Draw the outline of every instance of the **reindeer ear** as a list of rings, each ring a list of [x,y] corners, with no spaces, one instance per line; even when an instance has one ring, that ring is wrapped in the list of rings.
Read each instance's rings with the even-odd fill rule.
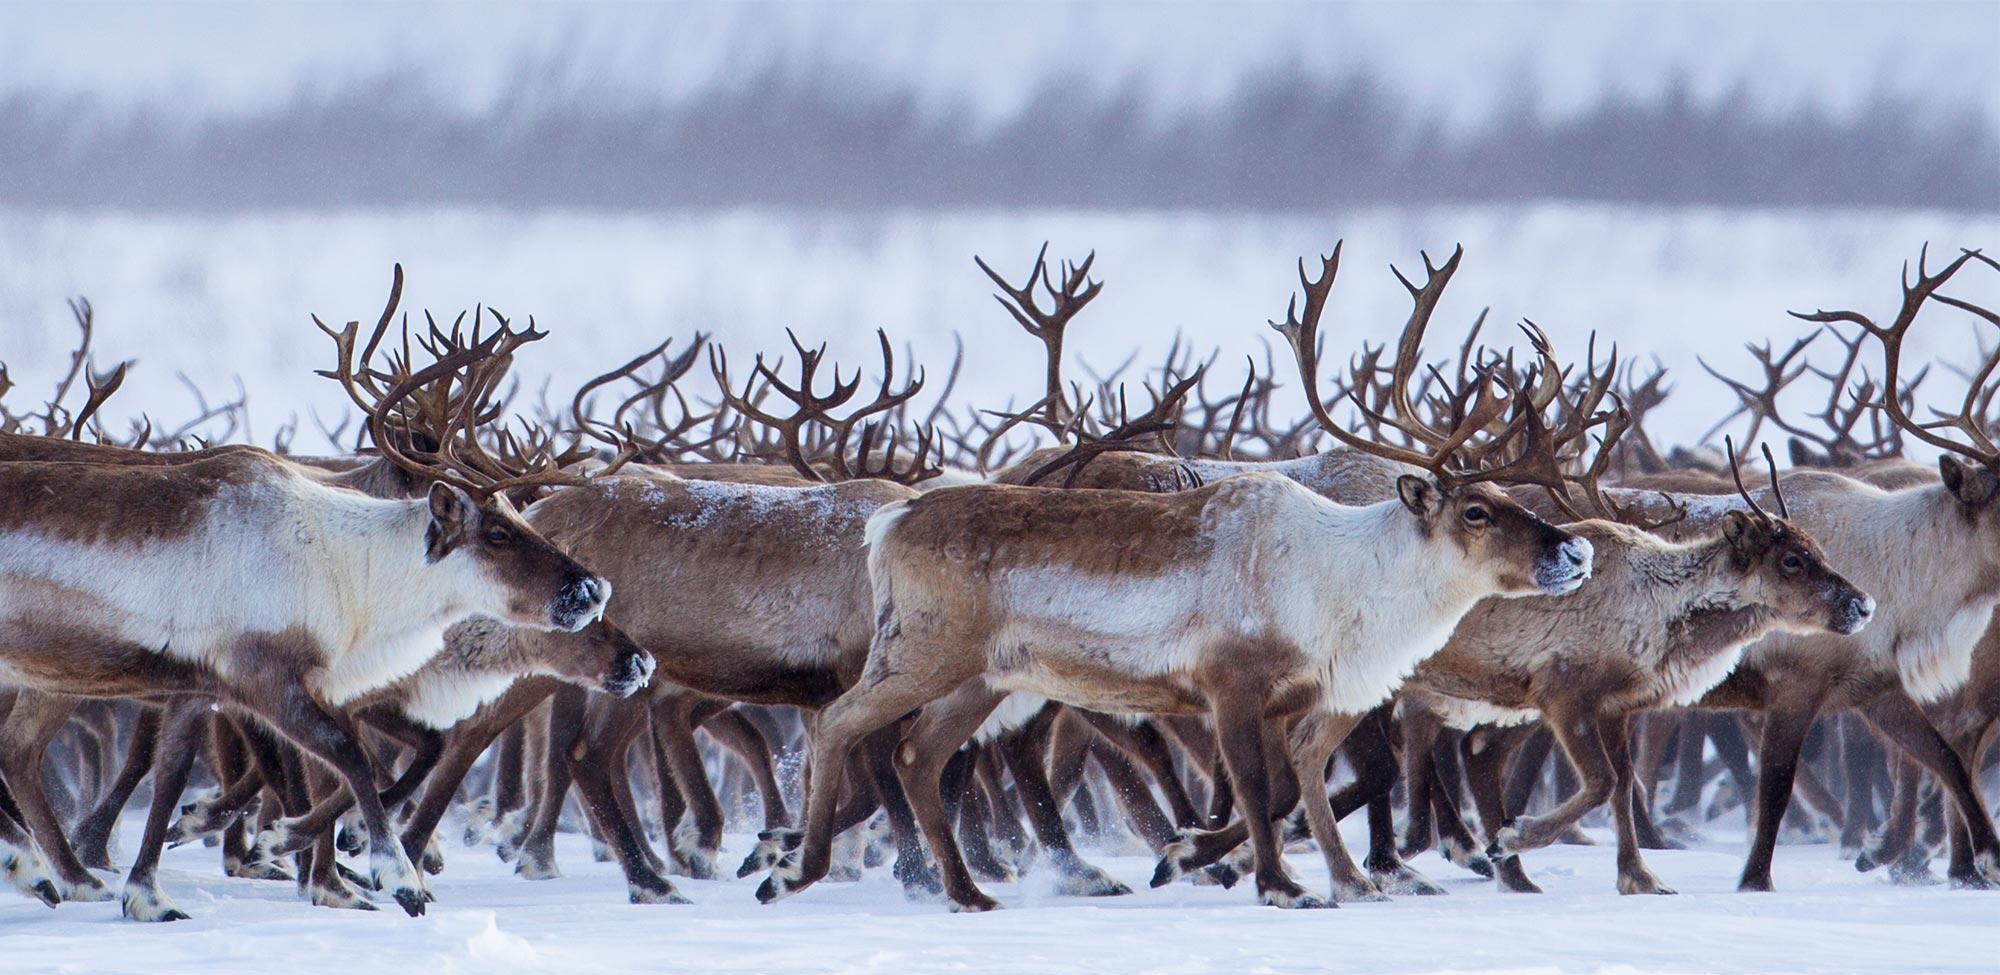
[[[1442,502],[1442,490],[1429,479],[1421,476],[1405,474],[1400,476],[1397,481],[1397,489],[1400,500],[1414,513],[1421,517],[1429,515]]]
[[[469,525],[477,518],[477,507],[471,496],[458,487],[440,482],[433,482],[427,496],[431,519],[426,535],[426,555],[428,561],[434,562],[445,556],[464,537]]]
[[[1754,521],[1747,513],[1737,510],[1730,510],[1725,513],[1722,528],[1723,536],[1736,548],[1740,550],[1746,547],[1754,536]]]
[[[1940,474],[1947,489],[1963,506],[1970,508],[1982,506],[1992,499],[2000,483],[1992,473],[1984,468],[1971,465],[1950,454],[1943,454],[1939,461]]]

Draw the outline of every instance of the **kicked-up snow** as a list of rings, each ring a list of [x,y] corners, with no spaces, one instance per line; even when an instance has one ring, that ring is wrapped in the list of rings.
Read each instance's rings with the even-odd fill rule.
[[[1745,840],[1730,813],[1692,850],[1647,853],[1650,865],[1679,897],[1623,897],[1614,891],[1613,853],[1606,830],[1590,831],[1600,846],[1551,848],[1528,855],[1527,868],[1547,894],[1510,895],[1428,853],[1413,862],[1451,894],[1296,913],[1256,906],[1246,887],[1145,886],[1154,862],[1149,857],[1084,852],[1138,892],[1125,898],[1085,899],[1048,895],[1045,871],[1017,883],[984,885],[1005,907],[988,915],[951,915],[941,904],[908,902],[884,867],[851,884],[826,883],[767,908],[753,900],[756,879],[676,882],[693,906],[630,906],[615,865],[595,862],[582,835],[558,836],[562,879],[534,882],[518,879],[486,848],[447,847],[447,871],[430,882],[438,898],[424,918],[406,918],[390,904],[373,914],[316,908],[297,898],[292,883],[223,879],[217,852],[195,844],[168,852],[160,875],[167,891],[195,919],[159,926],[121,920],[116,902],[46,908],[22,898],[0,899],[0,972],[43,973],[446,975],[526,972],[765,973],[1160,973],[1589,973],[1994,972],[2000,905],[1994,894],[1892,885],[1879,873],[1859,874],[1826,844],[1780,845],[1774,871],[1777,894],[1735,893]],[[1328,886],[1319,854],[1304,850],[1288,857],[1294,873],[1311,889]],[[732,833],[724,845],[725,866],[747,851],[752,838]],[[125,851],[137,845],[142,818],[135,811],[121,830]],[[1357,857],[1364,843],[1358,819],[1346,825]]]

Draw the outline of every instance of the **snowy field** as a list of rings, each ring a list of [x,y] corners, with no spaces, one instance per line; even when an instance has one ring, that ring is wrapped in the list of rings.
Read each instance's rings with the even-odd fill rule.
[[[1039,393],[1039,348],[993,304],[975,253],[1018,281],[1045,239],[1054,258],[1095,252],[1104,294],[1070,329],[1071,367],[1110,368],[1137,350],[1141,366],[1160,362],[1177,330],[1203,349],[1222,348],[1216,379],[1234,388],[1246,353],[1258,354],[1297,283],[1294,262],[1346,238],[1345,260],[1323,331],[1336,355],[1397,334],[1410,306],[1387,266],[1420,274],[1419,249],[1441,261],[1461,241],[1467,254],[1434,319],[1432,353],[1448,354],[1481,307],[1492,307],[1486,339],[1512,343],[1522,317],[1543,325],[1572,360],[1592,329],[1630,355],[1658,356],[1682,388],[1649,422],[1670,442],[1695,437],[1729,405],[1725,390],[1698,370],[1696,355],[1742,376],[1751,367],[1741,343],[1769,338],[1784,343],[1811,330],[1786,310],[1849,306],[1887,317],[1898,299],[1897,271],[1927,241],[1946,260],[1960,247],[2000,246],[2000,215],[1920,211],[1790,212],[1543,205],[1365,209],[1297,215],[1142,212],[716,212],[634,216],[470,211],[280,212],[208,217],[0,210],[0,356],[29,397],[65,362],[75,334],[64,299],[85,294],[98,308],[100,364],[135,356],[140,363],[106,414],[120,424],[143,408],[166,420],[195,412],[175,374],[184,372],[214,395],[243,379],[262,439],[294,413],[304,419],[300,448],[318,447],[309,409],[333,420],[343,400],[334,384],[309,375],[329,362],[331,346],[308,318],[375,320],[396,261],[409,273],[404,309],[451,312],[482,302],[516,316],[532,314],[553,336],[523,354],[517,368],[527,376],[551,372],[560,391],[668,337],[713,332],[743,361],[755,350],[784,351],[786,327],[810,341],[830,340],[840,361],[873,366],[872,330],[883,327],[938,376],[950,360],[954,331],[963,337],[969,364],[957,398],[990,406]],[[1974,349],[1969,318],[1913,335],[1912,352],[1964,361]],[[1971,301],[2000,302],[2000,274],[1966,273],[1952,290]]]
[[[1890,886],[1879,874],[1859,875],[1827,845],[1780,845],[1773,873],[1780,893],[1745,895],[1732,890],[1745,845],[1730,813],[1695,850],[1646,854],[1655,873],[1682,893],[1676,897],[1622,897],[1615,893],[1609,831],[1591,830],[1600,847],[1555,847],[1526,858],[1545,895],[1509,895],[1427,853],[1414,864],[1450,889],[1449,896],[1347,906],[1327,912],[1285,912],[1253,905],[1249,891],[1182,885],[1146,890],[1152,859],[1085,853],[1140,893],[1108,900],[1047,895],[1033,872],[1019,884],[985,886],[1005,907],[990,915],[953,915],[937,904],[908,902],[884,869],[855,884],[823,884],[769,908],[754,902],[755,879],[707,882],[676,879],[694,906],[629,906],[615,866],[593,862],[582,835],[558,836],[562,879],[532,883],[517,879],[489,850],[449,846],[446,873],[430,881],[439,899],[424,918],[314,908],[296,897],[291,883],[221,879],[216,852],[196,845],[169,852],[160,875],[167,891],[195,919],[167,925],[140,925],[120,920],[116,903],[64,905],[54,911],[21,898],[0,899],[0,972],[262,973],[363,975],[546,972],[934,973],[1380,973],[1910,973],[1995,971],[2000,905],[1991,894]],[[1292,854],[1293,872],[1310,888],[1327,886],[1317,853]],[[751,837],[731,834],[724,861],[749,849]],[[123,830],[124,849],[136,846],[141,820],[134,815]],[[1366,841],[1354,822],[1348,838],[1357,857]]]

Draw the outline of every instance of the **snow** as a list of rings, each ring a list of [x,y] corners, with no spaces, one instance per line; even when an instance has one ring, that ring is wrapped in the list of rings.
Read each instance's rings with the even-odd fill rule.
[[[166,890],[194,920],[147,926],[119,919],[117,904],[66,904],[53,911],[21,898],[0,898],[0,970],[12,972],[337,973],[697,972],[1203,973],[1207,972],[1542,973],[1992,972],[1996,921],[1992,894],[1891,886],[1879,874],[1858,874],[1825,844],[1780,845],[1774,871],[1778,894],[1735,894],[1745,841],[1733,812],[1712,824],[1709,839],[1688,851],[1646,853],[1651,869],[1682,894],[1676,897],[1623,897],[1615,893],[1609,832],[1592,830],[1597,847],[1554,847],[1525,856],[1545,895],[1509,895],[1427,853],[1413,863],[1452,893],[1300,914],[1255,906],[1248,890],[1176,885],[1149,891],[1150,857],[1085,854],[1139,892],[1126,898],[1082,899],[1045,895],[1032,871],[1022,883],[984,885],[1005,907],[991,915],[953,915],[940,904],[907,902],[884,867],[857,884],[823,884],[768,908],[753,900],[756,880],[677,881],[694,906],[629,906],[615,866],[593,862],[580,834],[557,837],[563,878],[533,883],[517,879],[486,849],[448,848],[446,873],[430,882],[439,899],[423,919],[404,918],[391,904],[375,914],[316,909],[295,897],[292,883],[222,879],[216,852],[194,845],[168,852],[161,875]],[[1291,854],[1294,874],[1311,889],[1327,887],[1317,853]],[[749,849],[751,836],[730,834],[724,864]],[[141,823],[135,812],[121,833],[126,851],[136,846]],[[1347,837],[1357,857],[1365,844],[1359,822],[1349,822]]]
[[[334,421],[344,401],[335,384],[309,375],[330,362],[331,343],[307,319],[375,321],[396,260],[408,271],[404,310],[452,313],[480,303],[535,320],[552,335],[516,357],[530,394],[548,372],[561,392],[673,335],[678,349],[697,330],[715,333],[742,371],[756,350],[788,354],[787,326],[811,343],[825,339],[842,367],[879,370],[873,330],[910,344],[939,389],[957,331],[964,338],[968,365],[955,398],[988,406],[1032,401],[1040,388],[1040,349],[994,303],[973,254],[1018,281],[1045,240],[1053,259],[1095,252],[1104,293],[1069,329],[1070,372],[1111,368],[1138,349],[1138,368],[1156,367],[1179,329],[1201,350],[1221,346],[1215,379],[1233,391],[1246,353],[1259,359],[1297,283],[1296,261],[1346,239],[1342,269],[1322,328],[1331,361],[1397,334],[1410,306],[1387,266],[1420,270],[1420,248],[1440,261],[1461,241],[1467,253],[1434,318],[1431,354],[1446,357],[1482,307],[1491,305],[1486,341],[1519,343],[1513,323],[1528,317],[1547,329],[1564,357],[1580,358],[1591,330],[1631,358],[1661,357],[1678,392],[1648,420],[1659,440],[1689,442],[1732,406],[1729,392],[1698,369],[1697,356],[1739,377],[1753,368],[1742,342],[1770,338],[1781,347],[1812,330],[1786,310],[1851,307],[1887,319],[1899,299],[1897,272],[1928,240],[1935,268],[1963,247],[2000,246],[2000,215],[1920,211],[1773,211],[1548,205],[1360,209],[1291,215],[1139,211],[793,212],[750,210],[633,215],[438,210],[252,213],[234,216],[0,211],[0,349],[25,404],[35,402],[71,350],[75,332],[63,299],[86,294],[97,306],[100,365],[133,356],[141,361],[105,412],[117,428],[143,408],[166,424],[195,412],[175,373],[183,370],[218,399],[242,376],[263,441],[294,411],[303,421],[299,449],[320,449],[309,408]],[[1970,317],[1933,310],[1910,338],[1910,356],[1969,359],[1975,348]],[[1975,265],[1947,290],[1960,298],[2000,306],[2000,276]],[[1303,416],[1304,404],[1281,355],[1280,409]],[[1934,377],[1925,393],[1955,397],[1954,383]],[[707,368],[696,367],[691,392],[707,390]],[[1823,366],[1836,349],[1823,338],[1814,353]]]

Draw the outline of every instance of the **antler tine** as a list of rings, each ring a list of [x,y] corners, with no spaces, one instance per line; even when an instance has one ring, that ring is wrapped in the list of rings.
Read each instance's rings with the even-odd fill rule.
[[[1768,521],[1771,517],[1756,501],[1747,490],[1741,476],[1740,465],[1733,444],[1733,438],[1725,435],[1726,452],[1732,478],[1739,494],[1754,514]],[[1775,467],[1773,463],[1773,477],[1775,482]]]
[[[1768,443],[1760,444],[1767,465],[1773,497],[1778,508],[1780,518],[1789,519],[1788,505],[1783,494],[1773,453]]]
[[[1903,343],[1923,304],[1934,296],[1944,303],[1992,320],[1990,312],[1969,303],[1935,293],[1966,264],[1975,259],[2000,271],[2000,265],[1977,250],[1966,250],[1934,275],[1927,270],[1928,243],[1920,251],[1914,281],[1907,261],[1902,272],[1903,300],[1891,325],[1881,326],[1867,316],[1853,310],[1792,312],[1795,317],[1822,324],[1839,322],[1857,325],[1881,342],[1884,358],[1884,374],[1877,406],[1887,412],[1898,427],[1927,445],[1977,461],[1990,469],[2000,470],[2000,447],[1996,447],[1972,411],[1981,385],[1997,363],[1990,363],[1981,372],[1958,415],[1924,423],[1913,420],[1900,397]],[[1969,446],[1939,432],[1943,430],[1957,430],[1973,442]]]

